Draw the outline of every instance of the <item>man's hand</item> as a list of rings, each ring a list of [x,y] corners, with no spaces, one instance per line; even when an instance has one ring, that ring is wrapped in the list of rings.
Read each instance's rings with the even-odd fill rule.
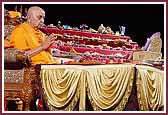
[[[51,34],[47,37],[45,39],[41,46],[43,50],[45,50],[49,48],[55,41],[57,39],[56,35],[52,33],[53,34]]]
[[[51,45],[55,42],[57,41],[54,41],[58,38],[54,36],[57,36],[53,34],[52,34],[47,37],[45,39],[41,46],[38,47],[34,49],[26,51],[26,54],[30,57],[31,57],[39,53],[44,50],[48,49],[50,46]]]

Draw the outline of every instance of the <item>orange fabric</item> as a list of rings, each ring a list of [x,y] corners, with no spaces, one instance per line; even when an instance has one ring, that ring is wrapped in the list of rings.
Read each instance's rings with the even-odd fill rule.
[[[10,18],[21,17],[21,13],[20,12],[12,11],[7,12],[9,13]]]
[[[40,46],[40,45],[43,41],[45,37],[45,34],[40,31],[41,30],[36,30],[27,23],[25,23],[27,22],[23,23],[14,29],[14,30],[11,34],[10,39],[10,43],[16,48],[22,50],[31,50]],[[58,62],[54,61],[54,60],[50,53],[46,51],[42,51],[36,55],[32,57],[31,58],[33,64],[55,64]]]

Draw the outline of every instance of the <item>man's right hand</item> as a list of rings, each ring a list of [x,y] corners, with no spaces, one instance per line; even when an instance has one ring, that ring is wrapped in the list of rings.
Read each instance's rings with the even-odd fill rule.
[[[38,47],[34,49],[26,51],[26,54],[30,57],[31,57],[39,53],[44,50],[47,50],[50,46],[51,45],[55,42],[57,41],[54,41],[58,38],[54,36],[57,36],[54,34],[52,34],[47,37],[45,39],[41,45],[41,46]]]
[[[57,39],[56,35],[52,33],[53,34],[51,34],[47,37],[45,39],[41,46],[43,50],[45,50],[49,48],[54,42],[57,42],[55,40]]]

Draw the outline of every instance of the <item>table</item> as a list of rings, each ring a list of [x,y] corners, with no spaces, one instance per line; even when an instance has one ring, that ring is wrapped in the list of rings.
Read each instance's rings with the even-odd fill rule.
[[[128,104],[130,103],[130,100],[136,97],[138,101],[135,104],[139,110],[147,111],[152,110],[159,110],[164,107],[164,81],[164,71],[156,68],[143,65],[138,65],[128,63],[130,64],[122,64],[100,65],[85,65],[87,66],[81,65],[41,65],[40,78],[43,91],[43,98],[47,104],[48,110],[53,111],[61,110],[70,111],[75,110],[76,106],[79,106],[79,111],[86,111],[87,109],[86,97],[88,97],[90,104],[94,110],[99,111],[99,110],[114,111],[129,110]]]

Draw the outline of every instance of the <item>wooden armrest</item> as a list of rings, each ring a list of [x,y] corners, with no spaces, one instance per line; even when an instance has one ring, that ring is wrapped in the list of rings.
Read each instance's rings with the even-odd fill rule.
[[[20,66],[20,65],[24,66],[28,64],[30,64],[31,60],[30,60],[28,55],[23,51],[17,50],[19,49],[12,48],[8,48],[4,50],[4,59],[5,67],[8,66],[13,65]]]

